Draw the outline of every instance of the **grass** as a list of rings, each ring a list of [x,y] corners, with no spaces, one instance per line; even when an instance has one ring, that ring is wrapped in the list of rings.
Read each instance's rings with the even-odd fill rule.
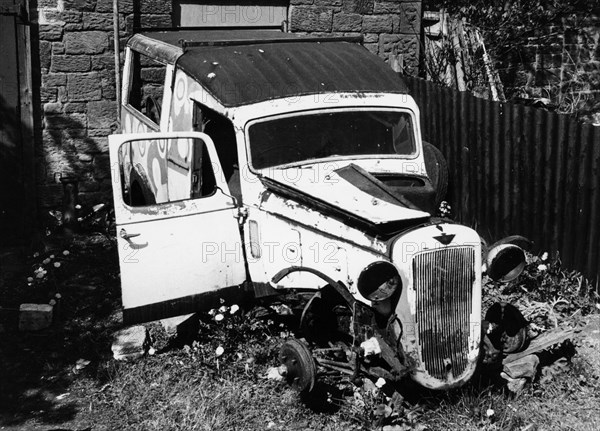
[[[283,383],[265,379],[269,367],[277,365],[278,347],[289,334],[287,327],[268,307],[254,309],[252,313],[222,313],[225,318],[216,322],[214,313],[203,313],[199,334],[185,346],[171,349],[130,362],[117,362],[112,359],[110,349],[111,334],[118,328],[118,267],[112,245],[104,241],[72,246],[70,255],[62,258],[61,273],[51,274],[54,278],[24,288],[22,281],[5,284],[3,295],[17,305],[24,292],[37,300],[48,300],[59,290],[62,296],[60,324],[42,333],[20,334],[5,321],[5,332],[0,340],[0,430],[38,430],[61,429],[84,430],[390,430],[600,430],[600,419],[596,414],[600,399],[599,336],[584,339],[577,347],[580,353],[564,366],[556,365],[517,395],[511,393],[496,380],[479,376],[462,388],[447,392],[427,392],[406,381],[398,387],[399,396],[389,388],[358,387],[346,382],[327,380],[310,397],[301,397]],[[547,270],[539,271],[540,258],[532,256],[525,273],[519,282],[502,287],[486,285],[486,299],[517,301],[525,305],[562,299],[566,301],[547,312],[537,311],[536,320],[541,328],[553,326],[551,313],[560,326],[576,322],[583,314],[595,312],[596,295],[573,273],[563,271],[557,262],[549,262]],[[90,364],[77,369],[79,359],[91,360]],[[217,347],[223,347],[225,353],[217,355]]]

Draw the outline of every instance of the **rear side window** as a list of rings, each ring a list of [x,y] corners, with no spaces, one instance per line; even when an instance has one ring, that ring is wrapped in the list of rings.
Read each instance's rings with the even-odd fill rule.
[[[146,56],[132,50],[131,78],[129,89],[128,100],[128,104],[146,117],[155,124],[160,125],[162,101],[166,71],[166,65]]]

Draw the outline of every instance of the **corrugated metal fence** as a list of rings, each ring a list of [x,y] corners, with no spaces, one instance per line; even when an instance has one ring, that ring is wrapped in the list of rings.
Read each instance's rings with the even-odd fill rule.
[[[580,123],[569,116],[520,105],[490,101],[474,97],[470,93],[451,90],[417,78],[403,77],[421,110],[421,123],[423,138],[438,147],[446,156],[450,170],[449,201],[458,220],[475,228],[486,240],[495,240],[507,235],[520,234],[534,240],[536,251],[559,252],[564,267],[577,269],[596,281],[600,280],[600,128]]]

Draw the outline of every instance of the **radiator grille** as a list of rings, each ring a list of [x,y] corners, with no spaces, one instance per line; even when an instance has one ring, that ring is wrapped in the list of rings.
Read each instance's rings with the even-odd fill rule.
[[[475,277],[474,268],[474,249],[470,247],[455,247],[440,250],[430,251],[418,254],[413,261],[414,286],[416,294],[416,318],[423,362],[426,370],[430,376],[443,380],[448,378],[450,372],[455,378],[464,372],[468,364],[468,340],[470,329],[470,315],[472,307],[472,290]]]

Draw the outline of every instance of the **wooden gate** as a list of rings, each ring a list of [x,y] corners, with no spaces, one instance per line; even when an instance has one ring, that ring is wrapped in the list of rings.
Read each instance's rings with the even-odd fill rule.
[[[33,125],[31,95],[30,41],[26,6],[19,0],[0,0],[0,87],[0,246],[14,245],[26,242],[33,220],[33,210],[35,206],[33,194]]]

